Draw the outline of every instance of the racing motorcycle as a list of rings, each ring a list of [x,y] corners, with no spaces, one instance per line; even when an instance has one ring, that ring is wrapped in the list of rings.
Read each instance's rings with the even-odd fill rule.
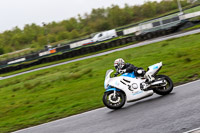
[[[126,101],[127,102],[131,102],[135,101],[151,96],[155,93],[161,95],[166,95],[170,93],[173,89],[173,83],[171,79],[167,76],[163,75],[157,75],[162,66],[162,62],[158,63],[148,67],[147,72],[145,72],[143,76],[136,76],[135,72],[129,73],[125,73],[117,77],[111,77],[111,73],[115,70],[109,69],[106,73],[104,84],[104,87],[106,90],[103,96],[103,102],[105,106],[111,109],[119,109],[123,107]],[[149,78],[154,79],[150,82],[146,79],[151,79]]]

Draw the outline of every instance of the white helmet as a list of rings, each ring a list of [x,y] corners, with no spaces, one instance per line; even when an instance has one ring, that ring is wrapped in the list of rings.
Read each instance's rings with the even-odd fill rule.
[[[114,62],[114,65],[115,69],[122,69],[124,67],[125,63],[125,62],[122,58],[118,58],[120,59],[116,59]]]

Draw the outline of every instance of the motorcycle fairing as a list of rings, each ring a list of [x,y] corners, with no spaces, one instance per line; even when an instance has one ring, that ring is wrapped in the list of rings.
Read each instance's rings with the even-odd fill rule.
[[[145,75],[146,79],[148,77],[152,77],[151,76],[156,74],[161,68],[162,66],[162,62],[161,62],[159,63],[158,63],[148,67],[148,70]]]
[[[112,88],[116,88],[121,91],[122,91],[126,94],[127,100],[127,102],[136,101],[145,97],[151,96],[153,93],[152,89],[151,91],[145,91],[141,90],[140,85],[143,81],[144,82],[142,79],[138,78],[137,79],[135,78],[131,78],[133,77],[133,73],[129,74],[125,74],[125,76],[122,76],[110,78],[110,75],[112,71],[109,71],[107,77],[106,75],[105,86],[109,84],[109,86],[112,86]],[[133,86],[132,85],[133,83],[137,84],[138,88],[137,89],[133,89],[131,88],[132,89],[129,88]],[[130,83],[126,82],[126,84],[122,83],[124,82],[124,80],[130,81]],[[108,91],[113,91],[116,89],[111,89]],[[130,76],[127,76],[128,75]]]
[[[122,91],[116,88],[112,88],[110,85],[106,90],[106,92],[111,91]]]
[[[135,78],[137,77],[135,75],[134,72],[130,73],[125,73],[120,76],[128,77]]]

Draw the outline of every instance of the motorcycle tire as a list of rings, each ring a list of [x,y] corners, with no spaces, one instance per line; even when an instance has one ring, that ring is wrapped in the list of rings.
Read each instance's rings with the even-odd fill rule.
[[[114,93],[113,91],[107,91],[109,92],[105,92],[103,96],[103,101],[104,105],[110,109],[119,109],[123,107],[126,101],[126,97],[124,93],[120,91],[117,91],[116,94],[116,98],[113,97]]]
[[[168,76],[164,75],[157,75],[155,78],[156,80],[163,79],[166,81],[166,86],[159,86],[161,87],[158,86],[154,88],[153,87],[153,91],[157,94],[162,95],[166,95],[170,93],[173,89],[173,85],[174,86],[172,81]]]

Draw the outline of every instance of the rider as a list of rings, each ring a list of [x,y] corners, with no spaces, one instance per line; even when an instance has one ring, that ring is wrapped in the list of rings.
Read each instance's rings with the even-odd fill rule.
[[[143,68],[140,68],[136,67],[133,65],[129,63],[125,63],[125,61],[121,58],[119,58],[114,61],[114,66],[117,72],[116,71],[115,76],[119,75],[117,74],[130,73],[134,72],[135,76],[144,76],[145,72]]]

